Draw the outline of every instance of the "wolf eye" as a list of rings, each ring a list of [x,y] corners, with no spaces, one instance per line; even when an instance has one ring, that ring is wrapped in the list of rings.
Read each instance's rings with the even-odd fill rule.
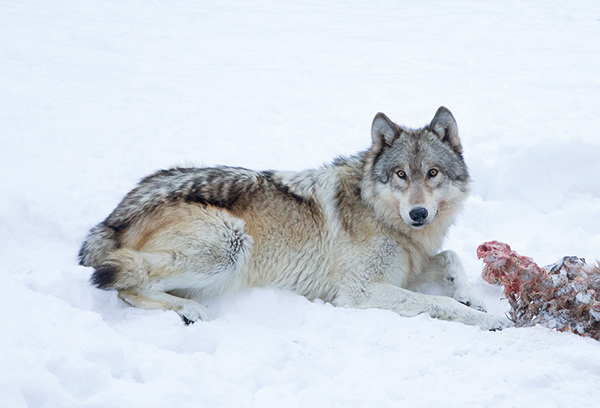
[[[428,177],[431,178],[436,177],[438,175],[439,171],[440,170],[434,169],[430,169],[428,173]]]
[[[406,173],[402,170],[398,170],[396,173],[398,177],[404,180],[407,178]]]

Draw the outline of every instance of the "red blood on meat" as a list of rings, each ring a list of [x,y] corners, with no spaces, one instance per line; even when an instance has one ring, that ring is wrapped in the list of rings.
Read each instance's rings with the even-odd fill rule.
[[[511,307],[510,315],[517,327],[532,326],[538,324],[563,331],[571,331],[577,334],[600,340],[600,300],[597,296],[600,291],[600,268],[587,265],[584,260],[576,257],[565,257],[557,263],[544,268],[539,267],[531,258],[520,255],[511,249],[507,244],[491,240],[477,247],[477,255],[484,263],[482,274],[483,279],[490,283],[503,285],[505,294]]]

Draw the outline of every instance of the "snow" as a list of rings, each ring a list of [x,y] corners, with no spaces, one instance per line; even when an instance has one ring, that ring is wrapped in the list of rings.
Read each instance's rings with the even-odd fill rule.
[[[403,2],[387,1],[242,1],[198,2],[178,0],[41,1],[0,2],[0,326],[0,405],[4,407],[391,407],[577,407],[600,399],[600,344],[593,340],[538,327],[489,332],[424,316],[402,318],[389,311],[340,309],[273,288],[248,289],[214,301],[209,306],[217,319],[185,327],[173,312],[135,310],[119,301],[115,293],[99,291],[87,283],[92,270],[78,266],[75,255],[88,229],[104,218],[140,178],[157,169],[180,164],[225,164],[261,169],[302,170],[369,147],[371,118],[380,110],[402,125],[417,127],[428,123],[440,104],[449,107],[458,121],[466,158],[475,181],[473,194],[445,246],[460,253],[474,288],[487,302],[491,313],[504,313],[508,306],[498,288],[484,283],[475,250],[484,241],[500,240],[544,266],[567,254],[592,260],[600,255],[600,120],[600,4],[596,1]]]

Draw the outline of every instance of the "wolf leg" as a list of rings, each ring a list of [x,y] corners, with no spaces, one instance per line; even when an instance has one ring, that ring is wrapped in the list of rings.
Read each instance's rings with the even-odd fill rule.
[[[129,248],[122,248],[110,253],[108,258],[97,268],[92,277],[92,282],[101,289],[117,289],[121,299],[133,306],[148,309],[175,310],[186,323],[201,319],[210,318],[208,310],[190,297],[200,300],[219,295],[240,284],[242,276],[252,243],[252,238],[244,232],[244,224],[242,220],[220,210],[191,205],[186,205],[163,214],[162,221],[171,220],[160,228],[153,231],[143,246],[136,250]]]
[[[172,295],[165,292],[148,290],[135,289],[119,290],[119,298],[131,306],[143,309],[151,309],[172,310],[179,314],[185,324],[188,325],[196,321],[201,320],[207,321],[212,319],[210,312],[205,306],[196,301]]]
[[[439,253],[431,258],[422,276],[423,283],[430,282],[442,286],[445,295],[449,296],[466,305],[475,309],[486,312],[486,308],[484,302],[480,300],[473,290],[470,285],[461,260],[456,252],[447,250]]]
[[[349,306],[364,308],[379,308],[392,310],[403,316],[410,317],[420,314],[425,313],[434,318],[456,321],[470,325],[475,325],[488,330],[497,330],[512,325],[508,319],[491,315],[468,307],[451,298],[444,296],[427,295],[414,292],[383,282],[376,282],[368,284],[360,290],[356,290],[354,294],[347,297],[351,300]]]

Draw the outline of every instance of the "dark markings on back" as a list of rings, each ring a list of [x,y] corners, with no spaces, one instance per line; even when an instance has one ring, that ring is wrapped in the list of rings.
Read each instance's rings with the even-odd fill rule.
[[[174,200],[181,198],[186,202],[195,202],[206,205],[210,205],[231,210],[236,206],[245,207],[255,194],[257,189],[257,183],[248,174],[240,171],[242,169],[220,168],[206,168],[197,174],[191,181],[189,188],[177,193],[173,195]]]
[[[256,172],[242,168],[228,167],[200,168],[177,168],[166,170],[160,170],[142,179],[136,188],[129,192],[109,217],[104,221],[105,225],[115,231],[117,240],[120,233],[145,214],[151,213],[160,207],[173,202],[181,202],[196,203],[213,206],[233,211],[245,209],[260,194],[271,194],[299,205],[314,205],[313,200],[293,192],[277,178],[273,171]]]
[[[285,197],[294,201],[299,204],[311,204],[312,200],[308,199],[297,194],[291,191],[288,186],[282,183],[281,181],[274,178],[274,171],[265,171],[260,173],[263,179]]]

